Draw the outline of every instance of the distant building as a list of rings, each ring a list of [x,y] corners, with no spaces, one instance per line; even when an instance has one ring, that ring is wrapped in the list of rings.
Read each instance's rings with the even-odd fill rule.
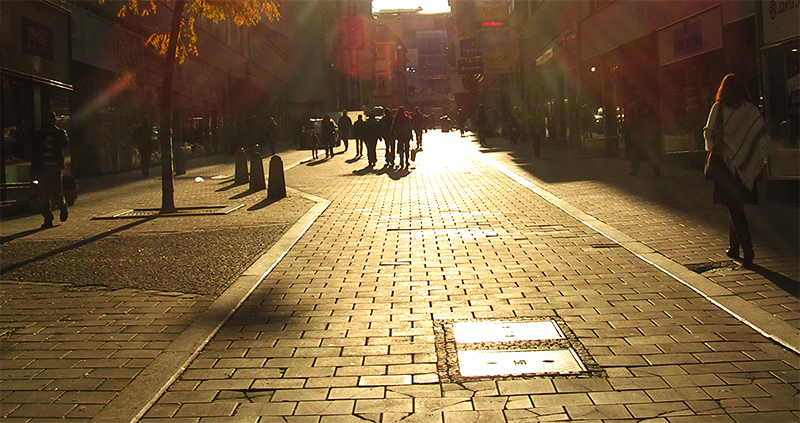
[[[400,39],[405,47],[407,60],[405,67],[407,88],[406,107],[419,107],[426,113],[442,110],[445,114],[454,107],[453,83],[458,81],[454,51],[456,46],[456,33],[450,13],[423,14],[421,9],[399,9],[397,10],[383,10],[375,14],[377,25],[384,25]]]
[[[407,60],[406,49],[400,38],[392,32],[390,28],[383,24],[377,24],[374,45],[375,57],[374,66],[373,105],[395,108],[406,103],[407,99],[407,91],[406,66]]]

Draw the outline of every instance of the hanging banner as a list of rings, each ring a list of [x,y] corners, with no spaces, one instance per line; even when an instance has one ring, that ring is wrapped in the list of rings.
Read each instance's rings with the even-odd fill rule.
[[[516,63],[514,50],[511,48],[503,50],[496,50],[484,52],[483,57],[483,69],[485,74],[491,74],[512,73],[516,71]]]
[[[516,66],[516,57],[515,40],[510,30],[506,29],[488,29],[478,31],[478,44],[482,53],[484,73],[490,74],[515,72]]]

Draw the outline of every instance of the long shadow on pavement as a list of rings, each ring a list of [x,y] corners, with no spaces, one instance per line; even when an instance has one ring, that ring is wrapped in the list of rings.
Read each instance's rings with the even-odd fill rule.
[[[255,204],[246,210],[250,211],[254,211],[265,208],[266,207],[282,199],[280,198],[270,198],[268,197],[263,200]]]
[[[0,245],[11,241],[17,239],[40,232],[47,229],[41,228],[36,228],[34,229],[26,230],[15,234],[0,236]]]
[[[795,280],[780,273],[775,272],[756,264],[749,268],[766,279],[770,281],[783,290],[795,297],[800,297],[800,281]]]
[[[65,252],[76,249],[108,237],[115,234],[140,225],[150,221],[158,217],[157,215],[152,215],[141,219],[94,236],[60,248],[53,250],[32,258],[0,268],[0,276],[30,264],[38,262]]]

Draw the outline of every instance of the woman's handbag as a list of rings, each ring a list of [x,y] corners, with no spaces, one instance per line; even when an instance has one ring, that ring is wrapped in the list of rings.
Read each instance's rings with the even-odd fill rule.
[[[721,152],[715,152],[716,148],[715,144],[707,154],[704,170],[704,179],[711,180],[715,180],[722,174],[726,173],[730,174],[729,170],[725,164],[721,154]]]
[[[720,106],[714,126],[712,148],[707,153],[704,169],[704,179],[710,180],[714,180],[722,173],[730,173],[722,157],[722,143],[724,126],[723,125],[723,111],[721,106]]]

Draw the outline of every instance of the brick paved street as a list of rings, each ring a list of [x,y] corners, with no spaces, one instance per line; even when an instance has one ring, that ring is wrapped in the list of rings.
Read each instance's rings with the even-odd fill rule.
[[[4,274],[0,374],[0,413],[7,421],[280,422],[514,422],[521,421],[792,422],[800,420],[800,346],[797,286],[800,275],[797,207],[766,200],[748,211],[754,233],[757,268],[744,270],[723,255],[728,234],[725,209],[710,204],[711,185],[698,172],[667,167],[662,178],[627,176],[627,161],[591,157],[547,144],[542,160],[533,160],[527,146],[511,146],[496,138],[488,151],[454,133],[429,132],[410,172],[365,170],[366,160],[351,162],[352,150],[327,161],[294,164],[308,157],[305,151],[283,153],[290,198],[260,207],[263,197],[191,185],[206,205],[242,201],[248,205],[224,217],[160,218],[123,231],[129,236],[168,232],[238,231],[253,226],[279,231],[262,257],[248,249],[248,269],[228,277],[225,292],[167,292],[129,287],[91,289],[112,281],[83,280],[84,287],[47,283],[72,281],[56,279],[10,281]],[[125,192],[152,198],[159,184],[130,180],[123,180],[94,197],[82,196],[69,221],[54,230],[22,234],[39,223],[38,216],[3,221],[4,250],[35,242],[87,239],[129,223],[89,220],[92,215],[111,211]],[[463,377],[469,353],[554,351],[567,350],[580,369],[563,373]],[[514,324],[551,322],[562,336],[555,338],[476,342],[459,341],[456,326],[465,322]],[[187,178],[232,175],[231,163],[216,163],[190,170]],[[511,368],[541,368],[564,364],[562,358],[535,360],[513,358]],[[505,358],[488,360],[478,371],[499,367]],[[45,265],[58,254],[35,261]]]

